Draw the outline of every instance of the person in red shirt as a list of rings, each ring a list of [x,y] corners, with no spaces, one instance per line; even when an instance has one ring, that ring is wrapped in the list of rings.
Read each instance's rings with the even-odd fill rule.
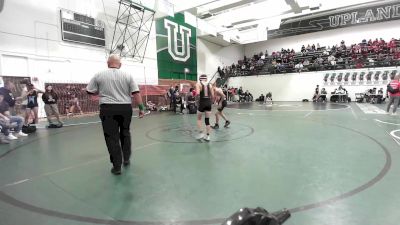
[[[390,53],[394,53],[397,46],[396,41],[394,38],[392,38],[388,45],[389,50],[390,48]]]
[[[390,107],[393,103],[393,110],[392,115],[395,115],[397,108],[399,104],[400,96],[400,92],[394,93],[387,92],[389,93],[390,99],[387,106],[387,113],[389,113]],[[400,90],[400,85],[399,81],[400,77],[400,74],[397,74],[394,78],[390,83],[389,85],[394,89],[396,90]]]

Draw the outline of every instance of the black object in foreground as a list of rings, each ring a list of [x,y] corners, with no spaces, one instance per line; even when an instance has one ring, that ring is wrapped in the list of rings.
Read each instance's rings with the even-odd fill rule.
[[[270,213],[266,210],[259,207],[254,209],[252,208],[243,208],[236,212],[224,221],[221,225],[280,225],[284,223],[290,216],[290,212],[286,209],[281,210],[276,212]]]

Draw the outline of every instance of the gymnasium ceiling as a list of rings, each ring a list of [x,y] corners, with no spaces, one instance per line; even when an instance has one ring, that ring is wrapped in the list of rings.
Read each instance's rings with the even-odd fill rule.
[[[186,12],[192,14],[206,23],[207,27],[206,32],[199,32],[199,36],[204,38],[217,44],[225,46],[234,43],[239,43],[243,44],[265,40],[265,36],[266,28],[271,29],[278,29],[281,18],[286,18],[344,7],[356,5],[362,5],[367,3],[376,2],[376,0],[168,0],[173,6],[174,12]],[[378,2],[384,2],[383,0]]]

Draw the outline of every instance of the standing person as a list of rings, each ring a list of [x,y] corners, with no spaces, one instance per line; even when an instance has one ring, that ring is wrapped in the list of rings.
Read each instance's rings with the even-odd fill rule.
[[[28,99],[26,111],[25,116],[25,124],[28,125],[29,123],[29,116],[30,118],[32,111],[34,115],[34,117],[33,123],[38,125],[38,94],[40,93],[44,93],[43,91],[36,89],[35,88],[33,84],[28,84],[27,87],[28,92],[27,93],[27,99]]]
[[[27,99],[28,89],[27,91],[27,86],[29,83],[29,81],[28,80],[24,80],[20,82],[21,86],[21,93],[20,97],[17,97],[16,100],[20,102],[21,106],[20,110],[22,111],[20,112],[25,112],[27,107],[28,100]]]
[[[115,175],[121,175],[121,165],[127,166],[130,165],[131,147],[131,141],[130,126],[132,115],[132,100],[131,95],[133,95],[134,101],[139,105],[139,118],[144,117],[144,106],[140,95],[138,86],[131,75],[121,70],[121,61],[119,56],[115,55],[111,55],[108,59],[107,63],[109,69],[100,72],[95,75],[88,84],[86,89],[89,94],[99,94],[100,100],[100,117],[102,124],[105,139],[108,150],[110,156],[110,160],[113,165],[111,172]]]
[[[199,78],[199,82],[196,85],[196,93],[198,93],[199,97],[199,104],[197,115],[197,125],[199,133],[198,139],[202,139],[202,138],[206,141],[210,141],[210,134],[211,128],[209,120],[211,114],[212,104],[212,99],[214,95],[212,86],[206,81],[208,80],[207,75],[202,74]],[[204,112],[205,114],[206,135],[203,134],[203,131],[201,123],[202,115]]]
[[[76,108],[79,112],[80,115],[83,115],[83,112],[80,105],[79,99],[76,93],[74,94],[72,94],[71,97],[72,98],[70,102],[70,106],[71,106],[70,108],[69,115],[74,115],[75,109]]]
[[[400,80],[400,76],[398,73],[394,78],[389,84],[388,87],[390,86],[395,92],[393,93],[388,92],[390,98],[387,106],[387,113],[389,113],[390,109],[390,107],[393,103],[393,110],[392,115],[395,115],[396,113],[397,108],[399,104],[400,97],[400,93],[399,91],[400,87],[399,78]]]
[[[215,112],[216,120],[215,125],[211,128],[216,129],[220,128],[219,127],[219,120],[221,116],[225,121],[225,123],[224,127],[226,128],[230,125],[230,121],[228,120],[226,116],[223,112],[224,109],[227,105],[227,101],[226,96],[221,88],[216,87],[214,88],[215,100],[215,101],[218,106],[216,114]]]
[[[58,95],[53,90],[51,85],[47,85],[45,93],[42,95],[42,99],[45,104],[45,106],[44,107],[48,122],[49,122],[49,126],[50,126],[54,125],[51,117],[54,116],[56,117],[59,126],[62,126],[62,123],[59,116],[59,112],[57,104],[58,99]]]
[[[2,132],[6,137],[9,140],[14,140],[19,138],[17,137],[25,137],[29,135],[22,132],[22,127],[24,123],[24,119],[22,117],[18,116],[13,116],[11,115],[9,110],[10,108],[8,104],[5,100],[4,101],[5,97],[3,94],[0,94],[0,124],[2,128]],[[11,133],[9,129],[13,123],[16,123],[16,127],[14,129],[15,134],[16,132],[16,136],[15,136]]]

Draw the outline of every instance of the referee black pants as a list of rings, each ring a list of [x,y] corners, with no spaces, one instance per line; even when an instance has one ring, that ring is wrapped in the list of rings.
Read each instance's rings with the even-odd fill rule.
[[[131,104],[102,104],[100,107],[100,118],[102,122],[103,131],[111,162],[116,169],[120,169],[121,165],[123,161],[129,161],[131,154],[131,141],[130,126],[132,115],[132,108]]]

